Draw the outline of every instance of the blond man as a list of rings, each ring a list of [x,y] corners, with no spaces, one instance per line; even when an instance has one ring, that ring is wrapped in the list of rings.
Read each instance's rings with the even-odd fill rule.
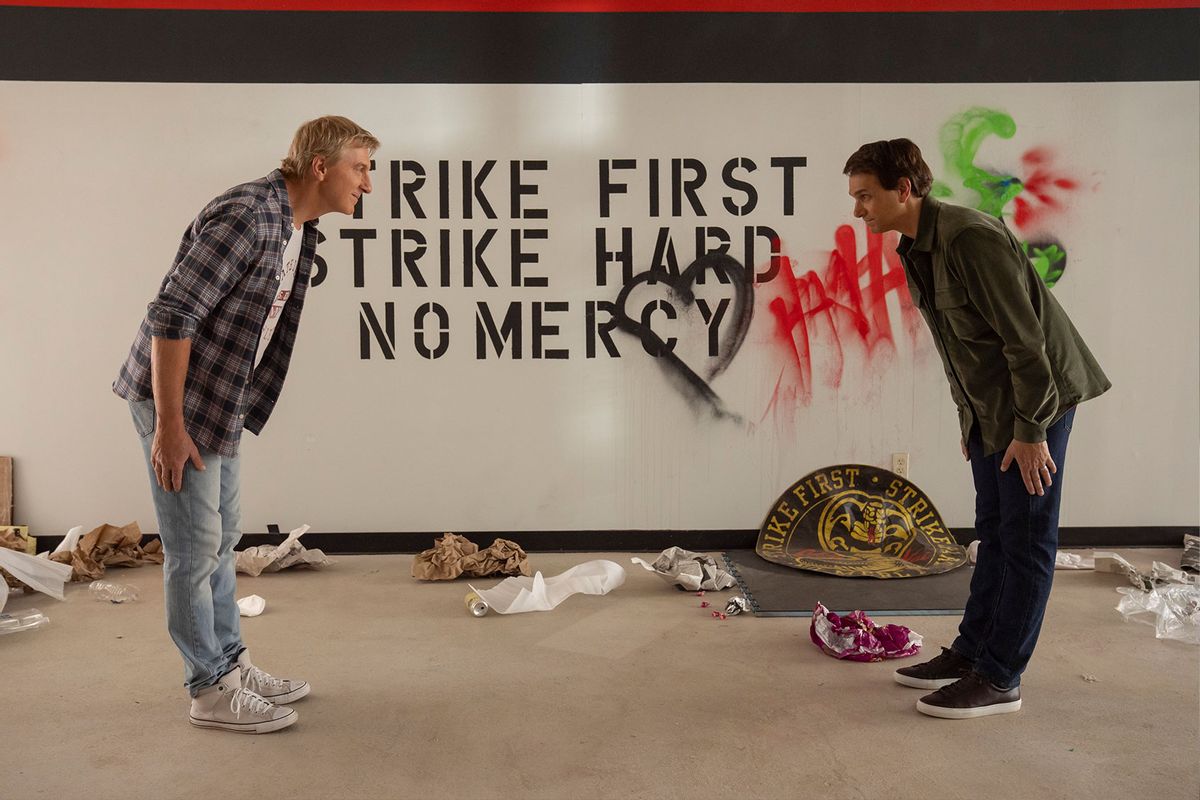
[[[184,660],[186,686],[191,696],[190,721],[195,726],[261,734],[292,725],[299,716],[287,705],[310,693],[306,681],[274,677],[253,664],[242,641],[235,595],[235,546],[241,537],[239,442],[244,429],[258,435],[271,415],[288,370],[316,249],[318,217],[330,211],[351,214],[362,194],[371,192],[370,159],[380,142],[367,131],[345,117],[326,116],[302,124],[281,167],[263,178],[231,188],[204,207],[185,233],[176,256],[149,308],[112,390],[128,402],[146,460],[164,553],[165,600],[168,630]]]

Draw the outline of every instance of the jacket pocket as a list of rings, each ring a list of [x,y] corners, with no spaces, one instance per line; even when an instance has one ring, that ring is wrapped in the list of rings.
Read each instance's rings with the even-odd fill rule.
[[[960,285],[950,286],[935,288],[933,302],[935,308],[939,310],[944,310],[961,307],[966,305],[968,300],[966,289]]]

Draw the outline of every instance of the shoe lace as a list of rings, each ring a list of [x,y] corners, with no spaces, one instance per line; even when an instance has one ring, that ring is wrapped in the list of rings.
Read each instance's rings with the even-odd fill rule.
[[[269,713],[273,705],[263,697],[249,690],[239,688],[232,693],[230,708],[239,720],[244,709],[250,714],[261,716]]]
[[[247,671],[250,681],[257,687],[265,687],[275,689],[281,689],[285,687],[285,681],[269,674],[255,666],[250,666]]]
[[[973,690],[986,681],[979,674],[972,671],[962,678],[955,682],[944,687],[940,690],[946,698],[952,698],[956,696]]]
[[[940,667],[949,663],[963,660],[959,655],[949,648],[943,647],[941,653],[929,662],[932,665],[936,664]]]

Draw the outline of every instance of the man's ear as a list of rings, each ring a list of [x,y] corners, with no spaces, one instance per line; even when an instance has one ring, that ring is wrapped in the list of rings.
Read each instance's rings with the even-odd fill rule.
[[[317,155],[313,157],[310,167],[310,174],[316,181],[323,181],[326,174],[327,168],[326,160],[324,156]]]
[[[898,198],[901,203],[908,202],[906,201],[911,198],[912,186],[910,179],[906,177],[900,177],[897,181],[897,190],[899,193]]]

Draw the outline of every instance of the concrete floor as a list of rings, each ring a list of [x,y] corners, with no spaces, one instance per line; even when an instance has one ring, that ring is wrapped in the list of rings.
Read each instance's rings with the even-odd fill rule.
[[[711,618],[695,598],[628,563],[628,554],[533,554],[532,565],[550,575],[597,556],[626,565],[628,582],[607,597],[575,596],[550,613],[472,618],[464,609],[465,582],[420,584],[410,577],[411,556],[342,556],[325,572],[287,572],[239,581],[239,595],[260,594],[268,603],[265,615],[243,620],[243,634],[257,663],[276,674],[308,678],[314,693],[296,705],[301,721],[285,731],[258,737],[191,728],[180,663],[164,629],[160,567],[110,571],[110,577],[139,586],[142,600],[122,606],[93,602],[82,584],[70,586],[64,604],[41,595],[11,596],[9,610],[39,606],[52,620],[44,629],[0,637],[0,798],[198,798],[328,800],[368,798],[886,798],[1190,798],[1200,796],[1200,648],[1155,639],[1152,627],[1123,621],[1115,611],[1117,575],[1059,571],[1038,651],[1024,680],[1024,709],[1016,714],[970,721],[931,720],[913,709],[922,692],[893,684],[894,663],[858,664],[832,660],[809,643],[807,619]],[[929,653],[952,639],[957,617],[892,617],[924,634]],[[1122,550],[1134,563],[1178,562],[1178,550]]]

